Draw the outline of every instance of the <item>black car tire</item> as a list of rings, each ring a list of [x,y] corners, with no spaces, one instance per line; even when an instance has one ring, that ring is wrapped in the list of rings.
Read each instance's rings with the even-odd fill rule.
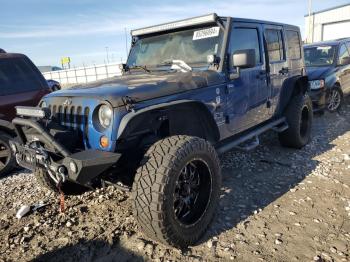
[[[289,128],[283,132],[279,134],[279,139],[282,146],[300,149],[304,146],[310,141],[311,137],[311,132],[313,117],[312,103],[310,98],[308,95],[298,94],[292,98],[285,111],[285,115]]]
[[[343,95],[342,91],[340,87],[336,85],[337,86],[335,86],[327,92],[326,100],[327,105],[326,105],[329,112],[333,113],[337,111],[341,108],[343,101]]]
[[[205,232],[213,218],[219,197],[221,181],[221,172],[219,159],[215,150],[207,141],[196,137],[184,136],[172,136],[159,141],[151,146],[146,153],[137,171],[132,191],[134,215],[140,227],[147,237],[167,245],[183,248],[196,243]]]
[[[50,177],[48,173],[45,169],[41,168],[37,168],[34,172],[36,179],[40,186],[56,194],[60,193],[55,183]],[[69,181],[66,182],[61,185],[61,190],[64,194],[69,195],[75,195],[80,194],[86,191],[88,189],[87,188]]]
[[[10,147],[9,142],[13,137],[4,132],[0,131],[0,177],[1,177],[7,174],[15,167],[16,163],[15,157],[14,156],[11,151]]]

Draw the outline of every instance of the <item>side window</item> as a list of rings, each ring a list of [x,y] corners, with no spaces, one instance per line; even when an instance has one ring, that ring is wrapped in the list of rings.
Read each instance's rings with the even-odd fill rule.
[[[284,60],[283,40],[282,35],[282,31],[280,30],[272,29],[268,29],[265,31],[265,35],[267,44],[268,53],[270,62],[274,62]]]
[[[286,33],[287,42],[288,46],[288,58],[291,59],[301,59],[301,53],[300,38],[299,34],[297,31],[287,30]]]
[[[255,49],[256,57],[256,63],[259,64],[261,63],[260,49],[258,33],[258,30],[254,28],[233,28],[231,33],[229,50],[229,54],[232,55],[237,51],[241,50],[250,49]],[[230,62],[231,64],[231,59]]]
[[[349,57],[349,53],[347,48],[345,44],[343,44],[340,46],[339,53],[339,58],[338,62],[341,63],[342,59],[346,57]]]

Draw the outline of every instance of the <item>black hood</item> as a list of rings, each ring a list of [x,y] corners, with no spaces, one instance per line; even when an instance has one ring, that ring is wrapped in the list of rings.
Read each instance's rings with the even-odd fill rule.
[[[123,105],[123,98],[128,97],[132,98],[133,101],[138,102],[174,94],[183,92],[194,89],[201,88],[216,84],[222,83],[225,81],[223,75],[215,71],[211,71],[207,71],[189,72],[185,73],[179,72],[170,72],[164,73],[158,72],[157,74],[151,73],[144,73],[134,72],[131,74],[124,74],[123,76],[110,78],[88,84],[76,86],[49,94],[47,97],[95,97],[101,100],[107,100],[115,107]]]
[[[308,77],[309,80],[315,80],[324,79],[331,73],[336,69],[332,66],[326,66],[324,67],[307,67],[306,70]]]

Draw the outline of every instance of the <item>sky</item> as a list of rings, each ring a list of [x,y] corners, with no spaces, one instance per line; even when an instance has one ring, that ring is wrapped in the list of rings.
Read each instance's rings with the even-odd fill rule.
[[[111,62],[119,62],[126,59],[126,38],[128,49],[130,45],[130,30],[157,24],[215,12],[221,16],[227,16],[260,19],[299,25],[304,36],[304,15],[308,13],[308,0],[179,0],[146,0],[142,1],[94,0],[0,0],[0,47],[9,52],[17,52],[26,54],[33,60],[36,65],[47,65],[60,66],[61,57],[70,57],[72,66],[77,66],[106,63],[107,59]],[[313,6],[312,11],[316,11],[350,2],[349,0],[313,0]]]

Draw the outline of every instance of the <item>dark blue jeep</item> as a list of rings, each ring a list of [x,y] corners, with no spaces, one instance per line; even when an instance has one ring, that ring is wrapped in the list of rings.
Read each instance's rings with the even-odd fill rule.
[[[323,110],[326,108],[331,112],[337,111],[341,106],[344,95],[350,94],[350,38],[346,39],[342,39],[331,41],[316,43],[304,46],[305,60],[305,64],[307,69],[307,73],[310,83],[310,94],[314,107],[315,111]]]
[[[221,173],[218,155],[234,148],[250,150],[259,144],[258,136],[269,129],[276,131],[283,146],[301,148],[309,142],[313,115],[311,101],[308,96],[308,78],[303,75],[304,69],[303,55],[298,27],[276,23],[210,15],[154,26],[132,31],[132,46],[127,63],[122,66],[122,76],[55,92],[45,97],[37,108],[17,107],[18,118],[13,120],[21,142],[12,142],[11,147],[19,164],[34,171],[39,181],[45,186],[53,190],[68,190],[78,184],[91,188],[108,183],[132,191],[135,217],[144,233],[152,239],[178,247],[194,244],[206,230],[213,217],[220,193]]]

